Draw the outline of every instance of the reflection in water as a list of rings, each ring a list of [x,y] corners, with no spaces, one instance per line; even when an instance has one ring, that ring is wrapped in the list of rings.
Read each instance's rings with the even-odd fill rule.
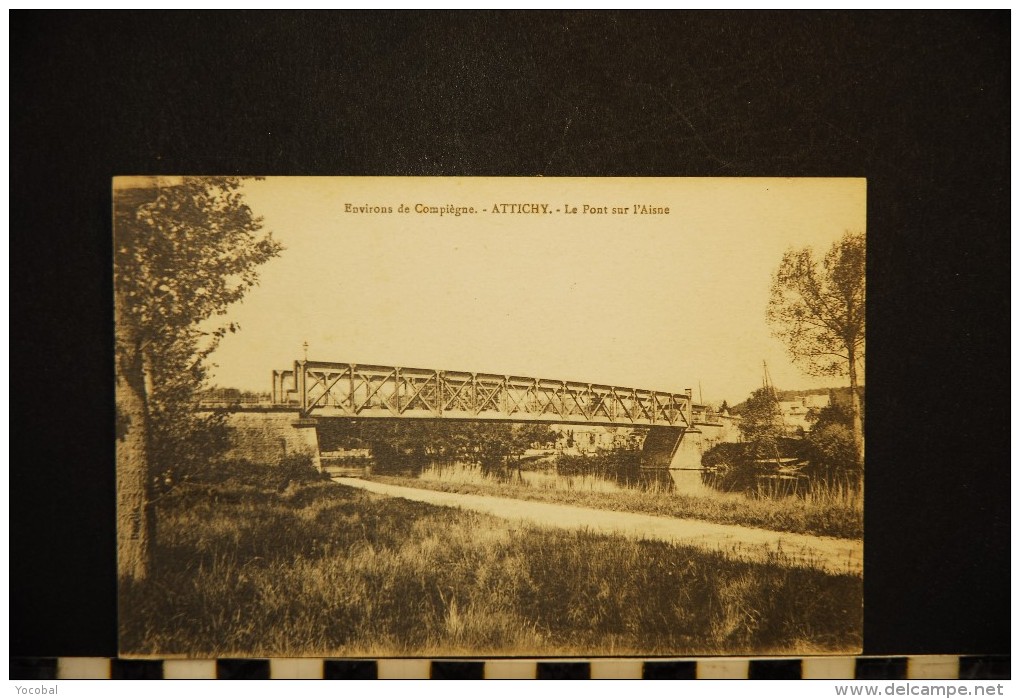
[[[642,492],[673,492],[675,486],[667,470],[641,468],[641,451],[633,449],[618,449],[583,456],[559,455],[554,458],[555,472],[558,476],[582,476],[609,482],[621,489],[636,490]]]
[[[704,479],[705,472],[700,469],[684,469],[682,470],[672,470],[668,472],[675,485],[675,491],[680,494],[696,496],[709,496],[720,493],[719,489],[713,487],[709,482]]]
[[[634,492],[709,497],[719,497],[723,495],[770,499],[837,493],[860,494],[860,482],[847,478],[819,478],[817,474],[764,472],[758,469],[723,468],[666,470],[640,468],[637,453],[624,450],[586,456],[548,455],[537,459],[496,465],[488,465],[452,459],[434,459],[422,454],[386,454],[384,459],[376,458],[369,472],[382,475],[397,475],[453,484],[493,485],[498,484],[520,485],[542,490],[609,493]]]
[[[510,467],[488,466],[456,460],[443,459],[441,460],[432,460],[416,471],[413,475],[424,480],[469,484],[514,483],[522,481],[522,475],[516,468]]]
[[[653,493],[676,493],[677,487],[670,471],[620,467],[615,469],[601,468],[593,459],[589,468],[581,468],[573,458],[567,469],[553,458],[537,463],[533,462],[524,464],[518,469],[515,464],[502,468],[486,468],[477,464],[454,461],[434,461],[413,474],[424,480],[461,484],[519,484],[541,490],[560,490],[611,493],[633,491]]]
[[[842,471],[831,472],[806,468],[800,471],[791,469],[720,467],[697,472],[703,485],[711,491],[731,493],[742,493],[752,498],[773,499],[814,496],[857,498],[861,495],[863,484],[859,475]]]
[[[751,468],[722,467],[701,470],[700,476],[703,483],[708,487],[717,491],[732,493],[749,493],[754,491],[756,487],[756,471]]]
[[[644,492],[674,492],[675,484],[668,470],[658,469],[645,469],[638,468],[625,471],[620,471],[615,474],[618,483],[623,487],[640,490]]]

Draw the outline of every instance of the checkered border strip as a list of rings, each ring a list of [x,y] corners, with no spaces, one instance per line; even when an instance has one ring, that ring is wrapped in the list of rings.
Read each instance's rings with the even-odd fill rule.
[[[450,660],[404,659],[357,660],[288,658],[270,659],[186,659],[144,660],[112,658],[11,658],[9,680],[110,679],[804,679],[923,680],[954,679],[971,680],[1010,679],[1010,656],[949,656],[845,657],[662,659],[596,659],[583,661],[498,659],[490,660]]]

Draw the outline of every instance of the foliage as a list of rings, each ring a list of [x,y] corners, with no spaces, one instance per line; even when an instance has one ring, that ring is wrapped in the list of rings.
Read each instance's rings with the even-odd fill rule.
[[[857,461],[853,430],[853,417],[849,400],[839,400],[837,392],[833,391],[830,395],[830,404],[820,409],[809,411],[808,419],[812,424],[811,432],[805,441],[805,454],[812,466],[813,476],[826,478],[849,476],[854,480],[858,479],[861,464]]]
[[[619,447],[614,449],[600,450],[592,454],[582,455],[558,454],[555,460],[555,471],[558,476],[586,476],[604,480],[626,488],[645,488],[651,486],[658,491],[671,491],[675,487],[671,478],[662,479],[663,471],[656,469],[641,469],[642,450],[628,447]]]
[[[116,348],[120,354],[141,353],[148,359],[146,400],[150,421],[150,456],[158,474],[216,453],[223,445],[222,416],[196,416],[193,409],[206,375],[205,360],[223,336],[240,328],[232,322],[210,330],[201,325],[213,316],[224,315],[228,306],[240,300],[257,281],[256,269],[283,249],[268,235],[259,235],[263,224],[243,201],[240,178],[217,178],[183,178],[179,184],[119,192],[116,203],[114,279],[123,320],[135,328],[136,346]]]
[[[831,425],[844,425],[849,428],[852,424],[852,417],[847,406],[834,402],[830,402],[830,404],[821,408],[809,410],[806,418],[808,422],[812,424],[812,429],[815,430]]]
[[[815,470],[828,473],[837,472],[854,472],[859,469],[853,435],[851,428],[844,424],[836,423],[828,423],[814,429],[806,441],[806,454]]]
[[[782,418],[774,391],[767,386],[755,390],[747,400],[742,409],[739,428],[744,439],[749,446],[751,458],[764,459],[777,457],[779,441],[784,436],[784,428]]]
[[[746,443],[721,442],[714,445],[702,454],[701,461],[702,467],[706,469],[727,468],[740,465],[749,461],[748,452]]]
[[[775,334],[785,342],[793,358],[804,365],[810,373],[817,375],[840,375],[846,373],[850,359],[863,363],[865,338],[865,239],[863,233],[846,233],[828,252],[819,267],[810,248],[787,251],[774,277],[767,316]]]
[[[391,421],[335,421],[320,428],[320,442],[327,451],[332,446],[347,448],[371,448],[374,461],[382,471],[393,473],[406,472],[418,470],[431,460],[457,460],[481,464],[486,468],[503,469],[515,463],[532,444],[555,441],[555,434],[547,425],[443,420],[395,420]]]
[[[775,459],[780,458],[802,459],[805,455],[805,444],[804,440],[780,436],[770,436],[767,449],[760,443],[749,442],[716,444],[702,455],[701,465],[710,472],[703,474],[703,480],[710,485],[725,492],[736,492],[753,493],[758,491],[760,477],[775,474]]]
[[[832,389],[830,393],[829,405],[818,409],[810,409],[806,417],[812,425],[812,429],[818,429],[830,424],[836,424],[843,425],[852,431],[854,417],[852,411],[852,405],[848,391],[844,389]],[[866,416],[866,412],[862,403],[860,409],[860,416],[863,422]]]
[[[155,493],[164,493],[180,482],[215,465],[232,446],[232,428],[228,425],[226,413],[196,413],[191,402],[182,401],[180,405],[157,416],[151,427],[151,461],[150,468],[155,485]]]
[[[627,471],[640,468],[641,450],[625,447],[606,450],[600,450],[592,454],[580,455],[560,454],[556,456],[555,465],[556,473],[562,475],[574,475],[579,474],[604,476],[617,473],[622,470]]]
[[[231,460],[207,461],[187,474],[187,483],[221,486],[240,487],[247,486],[262,489],[283,490],[292,483],[300,484],[328,480],[328,474],[318,472],[308,454],[289,454],[277,464],[259,464],[244,460]]]
[[[210,319],[222,315],[257,282],[257,268],[282,251],[269,234],[261,235],[262,222],[244,202],[239,177],[202,178],[187,177],[174,179],[154,178],[115,181],[114,219],[115,363],[117,383],[118,486],[118,553],[121,577],[145,577],[154,522],[152,515],[153,485],[171,485],[183,471],[199,467],[226,447],[226,430],[222,416],[196,416],[197,395],[206,377],[205,360],[223,336],[239,329],[233,322],[209,327]]]
[[[819,266],[810,248],[787,250],[774,276],[766,316],[776,336],[784,341],[794,360],[816,375],[850,375],[852,425],[858,462],[863,463],[863,426],[860,416],[857,376],[865,358],[865,234],[847,232],[827,253]]]

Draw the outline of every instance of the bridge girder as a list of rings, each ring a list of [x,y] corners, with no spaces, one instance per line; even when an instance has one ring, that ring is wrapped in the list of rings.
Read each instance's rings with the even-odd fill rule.
[[[276,406],[297,408],[303,415],[311,417],[453,419],[644,427],[651,426],[689,427],[691,418],[691,395],[605,385],[505,375],[299,360],[293,370],[273,371],[272,403]]]

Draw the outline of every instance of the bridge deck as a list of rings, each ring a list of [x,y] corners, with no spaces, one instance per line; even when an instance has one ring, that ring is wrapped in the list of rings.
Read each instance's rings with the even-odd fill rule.
[[[690,425],[691,397],[689,391],[681,394],[606,385],[491,374],[314,361],[295,362],[293,370],[274,371],[271,403],[275,406],[296,408],[306,416],[376,418],[459,419],[620,426],[665,426],[686,427]]]

